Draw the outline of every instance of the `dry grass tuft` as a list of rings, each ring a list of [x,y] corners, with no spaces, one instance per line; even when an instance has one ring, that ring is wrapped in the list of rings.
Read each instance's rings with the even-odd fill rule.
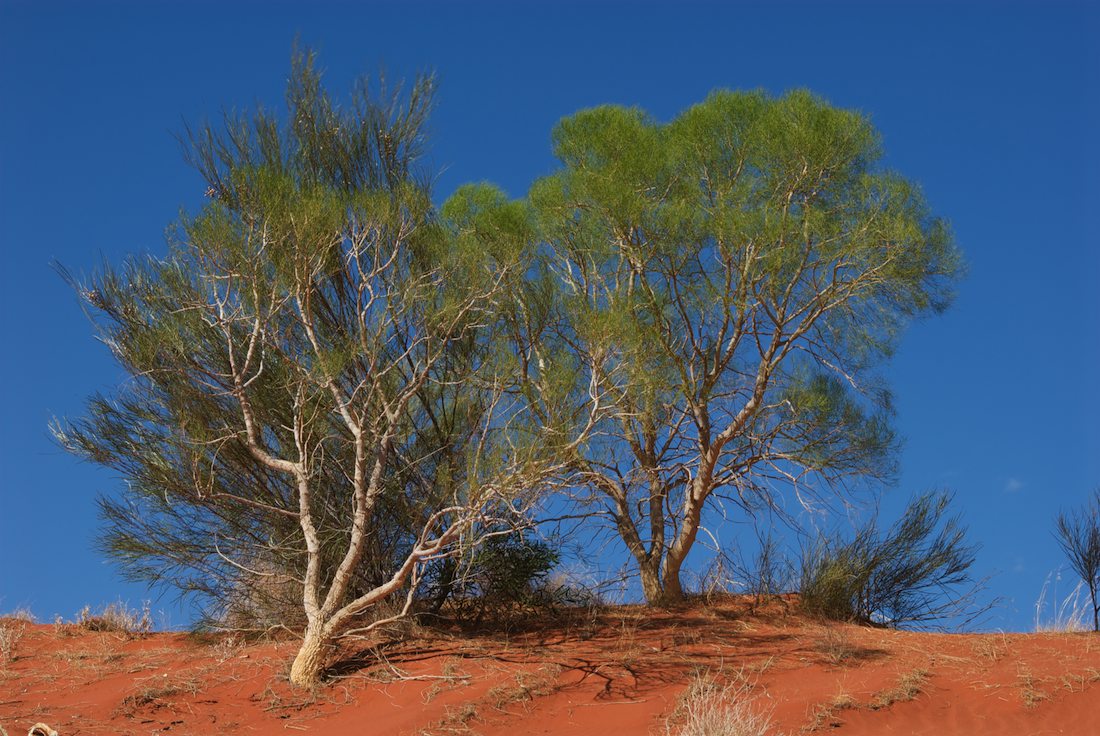
[[[709,671],[694,678],[680,698],[678,705],[666,723],[666,733],[670,736],[764,736],[771,731],[771,714],[755,706],[751,693],[752,687],[739,672],[731,681],[723,682]]]
[[[480,718],[476,704],[467,702],[455,707],[448,707],[444,717],[429,727],[420,731],[419,736],[442,736],[454,734],[469,734],[473,733],[470,723]]]
[[[194,696],[202,690],[202,684],[198,679],[188,678],[162,682],[151,683],[127,695],[116,709],[114,713],[132,718],[141,710],[155,710],[172,705],[171,699],[177,696]]]
[[[811,732],[829,728],[836,728],[842,725],[843,721],[839,716],[840,712],[859,708],[858,704],[852,696],[845,694],[839,694],[828,703],[819,705],[811,711],[810,723],[802,729]]]
[[[1046,691],[1040,688],[1031,671],[1023,668],[1018,670],[1018,682],[1021,692],[1021,697],[1026,708],[1033,708],[1050,697]]]
[[[528,702],[537,697],[541,697],[552,694],[556,688],[557,679],[561,671],[561,666],[552,665],[544,667],[537,672],[519,672],[515,674],[513,683],[504,684],[491,688],[486,695],[488,701],[495,709],[502,710],[510,704]]]
[[[1034,630],[1039,633],[1053,633],[1082,632],[1090,630],[1088,619],[1091,613],[1089,600],[1082,580],[1065,597],[1058,599],[1056,584],[1061,580],[1061,570],[1056,573],[1054,591],[1049,609],[1046,600],[1047,592],[1051,582],[1051,575],[1047,576],[1035,605],[1035,613]]]
[[[148,602],[145,602],[141,610],[131,609],[121,601],[106,605],[99,613],[93,613],[90,606],[86,606],[78,612],[75,623],[77,627],[88,631],[99,632],[121,633],[130,636],[144,636],[152,631],[152,620]]]
[[[869,706],[873,710],[888,708],[895,703],[911,701],[922,692],[927,681],[929,674],[926,670],[916,669],[902,675],[895,687],[878,693]]]
[[[861,651],[852,641],[848,632],[843,629],[835,627],[831,627],[826,629],[820,638],[815,642],[814,650],[824,655],[827,661],[834,666],[842,666],[857,658]]]
[[[1009,648],[1007,638],[1003,633],[999,635],[1001,640],[998,644],[994,635],[984,635],[977,638],[972,641],[970,646],[975,655],[990,664],[994,664],[1002,658]]]
[[[5,665],[13,661],[17,658],[16,650],[26,631],[28,624],[33,624],[36,620],[32,612],[26,608],[20,608],[0,616],[0,665]]]
[[[16,651],[19,643],[25,633],[27,625],[25,620],[10,618],[4,618],[0,623],[0,665],[4,665],[15,660],[17,656]]]

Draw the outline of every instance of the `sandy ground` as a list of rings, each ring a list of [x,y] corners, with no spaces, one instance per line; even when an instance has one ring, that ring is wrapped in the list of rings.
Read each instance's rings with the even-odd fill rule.
[[[350,652],[317,692],[296,691],[284,677],[295,647],[292,641],[244,645],[236,641],[166,633],[139,636],[3,620],[0,624],[16,631],[10,657],[0,661],[0,724],[10,736],[22,736],[35,722],[45,722],[65,736],[100,734],[169,735],[316,733],[398,735],[408,734],[559,735],[666,734],[675,733],[682,694],[701,672],[740,689],[745,707],[770,716],[773,734],[837,733],[851,736],[893,734],[1033,736],[1100,733],[1100,635],[1083,633],[955,635],[902,632],[812,621],[798,615],[786,604],[755,614],[744,601],[731,600],[666,612],[627,606],[544,626],[540,631],[461,638],[437,632],[372,651]]]

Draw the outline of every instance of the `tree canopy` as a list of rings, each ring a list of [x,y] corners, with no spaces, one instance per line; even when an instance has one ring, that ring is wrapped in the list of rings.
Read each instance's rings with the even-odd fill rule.
[[[577,400],[599,410],[600,424],[571,460],[589,494],[584,499],[609,517],[638,565],[648,601],[676,601],[684,595],[679,572],[699,530],[704,510],[716,495],[746,508],[770,503],[785,488],[805,499],[847,478],[888,478],[895,466],[890,394],[874,369],[889,356],[908,320],[948,306],[961,261],[946,223],[933,215],[915,184],[880,166],[880,138],[864,115],[835,108],[804,90],[774,98],[765,94],[718,91],[664,125],[637,109],[605,105],[561,120],[552,137],[561,169],[532,185],[527,201],[536,222],[546,295],[513,328],[520,355],[564,354]],[[546,373],[546,358],[527,365],[529,390],[537,398],[560,393],[561,371]]]
[[[478,237],[472,210],[452,207],[453,221],[439,216],[415,164],[434,88],[431,78],[418,79],[405,94],[359,90],[350,109],[339,109],[322,88],[310,55],[295,57],[285,124],[263,111],[188,132],[189,158],[207,181],[209,202],[198,214],[182,216],[165,258],[134,259],[118,268],[110,266],[78,287],[106,342],[131,378],[116,397],[93,397],[87,418],[55,429],[61,442],[76,453],[119,471],[128,482],[122,498],[103,498],[107,549],[138,579],[170,582],[211,595],[215,616],[256,614],[270,608],[304,625],[304,642],[290,676],[299,685],[317,681],[332,641],[350,630],[369,628],[362,616],[395,593],[411,590],[422,566],[467,542],[548,476],[556,443],[524,426],[508,391],[512,363],[498,346],[497,305],[514,275],[524,273],[524,240]],[[297,615],[279,608],[297,598]]]

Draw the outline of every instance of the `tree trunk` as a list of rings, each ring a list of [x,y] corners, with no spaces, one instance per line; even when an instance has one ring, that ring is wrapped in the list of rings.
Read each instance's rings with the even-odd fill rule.
[[[663,562],[661,572],[663,592],[663,604],[667,605],[683,602],[685,597],[680,578],[682,566],[696,539],[701,523],[702,506],[709,492],[706,480],[714,463],[708,463],[705,469],[706,475],[697,475],[689,488],[685,502],[680,532],[670,546]]]
[[[662,586],[659,568],[659,564],[654,564],[647,561],[640,563],[639,568],[644,597],[648,605],[662,605],[664,598],[664,594]]]
[[[667,558],[662,583],[663,591],[662,604],[667,605],[679,603],[684,601],[685,597],[680,578],[680,571],[681,563]]]
[[[301,646],[292,664],[289,679],[292,684],[299,687],[310,688],[314,687],[320,683],[321,675],[325,667],[329,646],[327,638],[321,628],[310,625],[306,630]]]

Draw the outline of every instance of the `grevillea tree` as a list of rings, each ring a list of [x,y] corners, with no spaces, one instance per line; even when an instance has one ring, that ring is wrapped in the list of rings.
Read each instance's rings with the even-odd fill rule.
[[[167,255],[110,266],[75,285],[103,338],[130,377],[114,397],[93,397],[86,418],[55,425],[56,436],[71,451],[120,472],[126,487],[101,501],[108,524],[104,545],[134,577],[206,593],[221,610],[280,595],[280,606],[295,597],[304,640],[290,670],[291,682],[308,687],[321,677],[334,641],[390,620],[376,612],[379,603],[396,598],[398,615],[409,609],[422,566],[507,525],[513,512],[553,476],[561,475],[562,436],[532,425],[517,410],[513,354],[500,339],[500,304],[511,299],[526,270],[531,241],[524,211],[473,187],[455,195],[444,218],[433,208],[425,180],[415,167],[432,98],[432,79],[419,79],[404,93],[369,95],[365,83],[345,110],[324,92],[309,55],[295,56],[285,121],[263,112],[187,131],[189,158],[204,178],[209,204],[179,222]]]
[[[676,602],[685,596],[681,572],[708,512],[720,499],[752,511],[788,492],[802,501],[837,490],[842,483],[891,475],[896,444],[891,428],[889,395],[876,368],[890,355],[906,322],[947,307],[961,263],[946,223],[932,214],[915,184],[882,167],[879,137],[863,114],[836,108],[803,91],[776,98],[760,93],[717,92],[664,125],[637,109],[609,106],[586,110],[561,121],[552,135],[560,170],[535,183],[529,193],[541,261],[528,302],[511,324],[530,404],[536,410],[548,396],[565,396],[600,411],[596,431],[568,460],[580,481],[574,496],[610,521],[635,561],[648,602]]]

